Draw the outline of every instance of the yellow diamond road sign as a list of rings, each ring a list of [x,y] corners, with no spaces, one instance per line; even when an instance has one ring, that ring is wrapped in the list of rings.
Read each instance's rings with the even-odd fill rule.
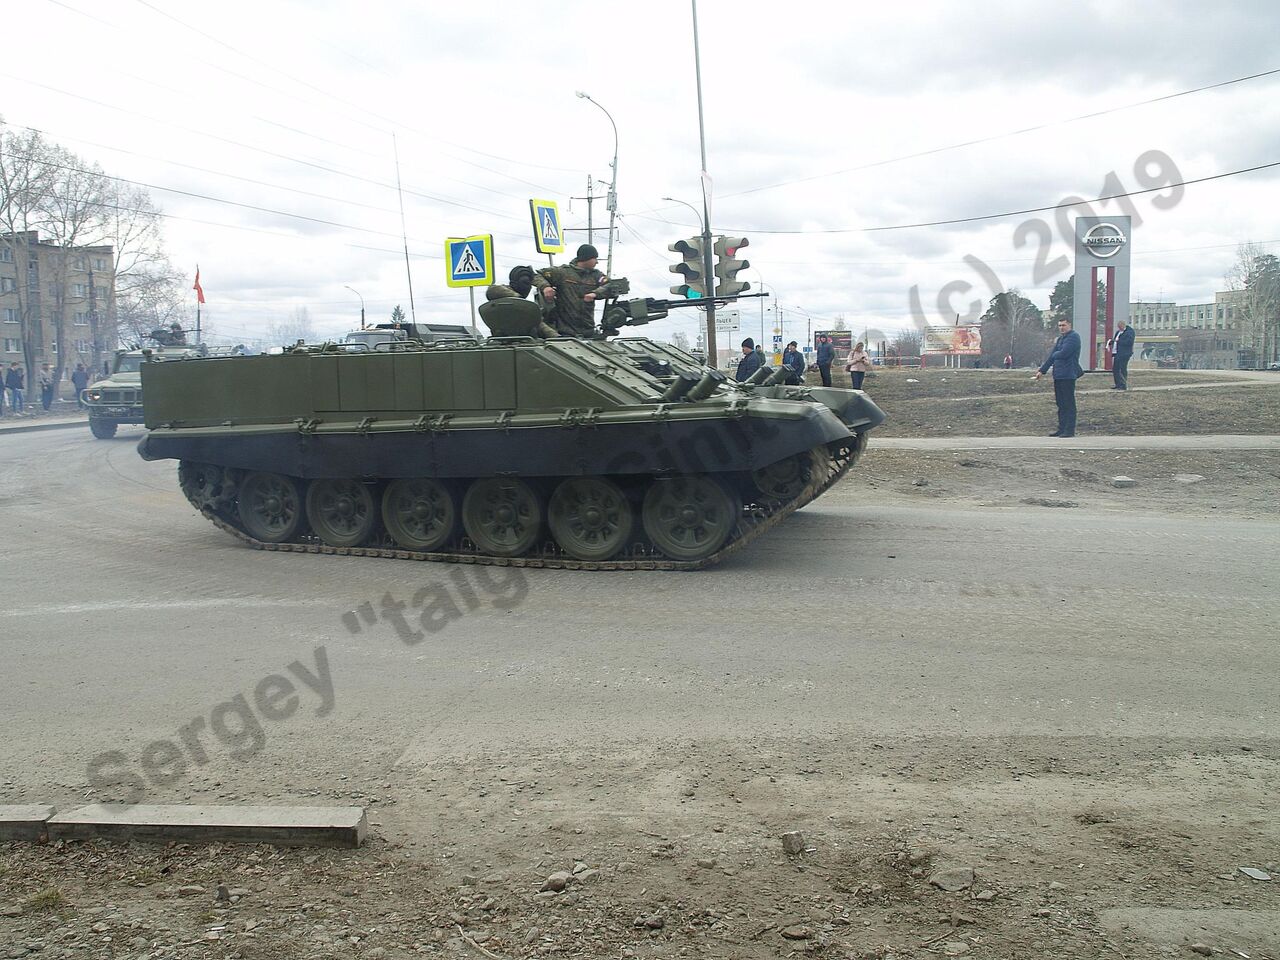
[[[493,244],[492,235],[479,235],[465,238],[450,238],[445,241],[446,253],[447,283],[449,287],[462,287],[487,286],[493,283]]]
[[[533,223],[535,244],[539,253],[562,253],[565,247],[557,203],[549,200],[531,199],[530,204]]]

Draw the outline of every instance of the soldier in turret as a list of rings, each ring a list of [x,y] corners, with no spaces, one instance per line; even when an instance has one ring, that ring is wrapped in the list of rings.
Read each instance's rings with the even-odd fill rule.
[[[546,320],[561,336],[590,337],[595,333],[594,307],[599,287],[609,279],[597,269],[598,251],[590,244],[583,244],[578,248],[575,258],[570,264],[545,268],[537,272],[532,281],[538,289],[546,306]]]
[[[531,266],[521,265],[515,267],[510,271],[508,285],[494,284],[487,288],[485,298],[489,301],[511,298],[525,300],[533,288],[535,273]],[[557,331],[544,322],[537,325],[536,336],[547,338],[559,336]]]

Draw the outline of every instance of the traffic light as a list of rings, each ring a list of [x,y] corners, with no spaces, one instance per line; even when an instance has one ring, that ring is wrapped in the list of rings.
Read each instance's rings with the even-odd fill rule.
[[[704,274],[703,244],[702,239],[695,237],[668,245],[668,249],[681,254],[682,262],[669,266],[669,272],[682,274],[685,280],[683,284],[669,288],[671,293],[683,296],[688,299],[699,299],[707,296],[707,286]]]
[[[749,261],[734,259],[739,249],[750,244],[746,237],[724,237],[717,238],[714,244],[714,251],[718,258],[715,267],[716,280],[715,289],[715,296],[732,296],[749,290],[751,284],[734,279],[738,272],[750,266]]]

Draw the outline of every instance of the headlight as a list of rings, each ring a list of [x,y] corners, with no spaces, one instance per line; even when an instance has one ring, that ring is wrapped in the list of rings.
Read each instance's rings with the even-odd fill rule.
[[[102,397],[101,391],[87,390],[85,396],[90,401],[99,401]]]

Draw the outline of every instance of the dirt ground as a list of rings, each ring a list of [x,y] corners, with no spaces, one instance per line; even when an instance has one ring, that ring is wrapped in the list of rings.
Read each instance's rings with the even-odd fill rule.
[[[1230,451],[1082,450],[1066,447],[1054,450],[992,450],[942,452],[884,449],[872,442],[859,469],[827,496],[858,497],[872,491],[918,500],[944,499],[986,506],[1029,506],[1171,512],[1202,516],[1225,515],[1274,519],[1280,480],[1280,453],[1269,451]],[[1121,475],[1137,481],[1134,487],[1115,488],[1113,480]]]
[[[1249,879],[1240,866],[1276,874],[1280,833],[1272,802],[1280,743],[1251,741],[1117,740],[1052,738],[654,743],[630,752],[530,757],[520,751],[398,771],[368,803],[379,836],[359,851],[278,850],[270,847],[97,844],[10,845],[0,850],[0,941],[7,957],[403,958],[426,954],[459,957],[784,957],[893,958],[1188,957],[1210,955],[1280,958],[1279,883]],[[789,856],[780,837],[791,830],[802,833],[801,851]],[[539,891],[558,870],[571,877],[562,892]],[[309,802],[354,802],[337,791]]]
[[[1243,735],[1229,738],[1085,736],[1068,729],[1053,737],[767,737],[639,743],[623,748],[544,753],[518,744],[503,753],[409,761],[374,741],[327,790],[273,792],[271,802],[367,806],[375,836],[356,851],[109,843],[0,844],[0,958],[282,958],[693,958],[816,957],[867,960],[969,956],[980,959],[1237,957],[1280,960],[1280,818],[1275,817],[1280,741]],[[1090,509],[1273,519],[1280,453],[1046,450],[921,453],[880,449],[873,443],[861,469],[827,495],[837,501],[957,501],[982,509]],[[1170,392],[1115,397],[1136,405],[1182,395]],[[1240,399],[1280,394],[1271,387],[1240,387]],[[210,767],[209,803],[226,790]],[[783,834],[802,833],[797,853],[785,852]],[[948,400],[885,401],[893,417],[905,405]],[[1139,482],[1126,490],[1109,485],[1121,473]],[[554,704],[530,704],[552,723]]]

